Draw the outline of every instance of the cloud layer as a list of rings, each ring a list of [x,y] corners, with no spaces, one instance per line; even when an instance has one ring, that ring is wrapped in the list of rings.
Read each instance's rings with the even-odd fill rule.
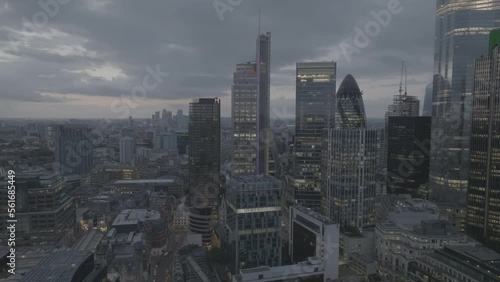
[[[376,118],[382,117],[393,95],[397,94],[401,59],[405,59],[408,65],[409,93],[423,98],[425,89],[432,76],[435,5],[432,1],[401,0],[398,7],[400,12],[391,16],[363,48],[349,49],[352,53],[349,57],[338,51],[347,43],[354,47],[358,29],[363,30],[376,20],[373,13],[380,14],[397,0],[343,0],[339,1],[323,0],[308,1],[298,0],[244,0],[238,1],[216,0],[159,0],[143,1],[56,0],[31,1],[6,0],[0,9],[0,117],[66,118],[71,117],[93,117],[120,118],[119,114],[111,110],[111,103],[123,96],[130,96],[133,88],[143,84],[147,66],[170,73],[156,88],[148,90],[147,97],[131,110],[131,115],[138,117],[149,117],[153,111],[165,108],[174,110],[182,104],[185,111],[192,99],[202,97],[221,97],[223,105],[222,114],[229,117],[231,78],[236,64],[254,60],[258,23],[257,10],[261,9],[261,30],[272,32],[272,107],[293,114],[295,90],[295,62],[317,60],[338,60],[337,86],[346,74],[352,73],[363,90],[368,116]],[[214,6],[217,2],[227,4],[222,21]]]

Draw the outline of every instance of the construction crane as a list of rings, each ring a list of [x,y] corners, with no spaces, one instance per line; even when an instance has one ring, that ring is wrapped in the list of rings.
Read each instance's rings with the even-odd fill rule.
[[[404,95],[407,96],[407,65],[406,65],[404,60],[402,60],[401,73],[399,88],[399,94],[402,95],[403,95],[403,73],[405,78],[404,87]]]

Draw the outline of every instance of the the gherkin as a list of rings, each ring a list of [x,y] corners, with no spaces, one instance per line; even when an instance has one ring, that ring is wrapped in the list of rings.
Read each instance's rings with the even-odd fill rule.
[[[337,110],[335,128],[366,128],[366,117],[362,95],[362,94],[356,81],[352,75],[348,74],[341,83],[336,96]]]

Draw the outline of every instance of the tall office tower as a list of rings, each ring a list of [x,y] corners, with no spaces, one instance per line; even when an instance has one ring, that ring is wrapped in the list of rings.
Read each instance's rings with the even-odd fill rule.
[[[155,111],[154,118],[155,120],[159,120],[160,118],[160,112],[159,111]]]
[[[48,174],[44,172],[30,173],[26,173],[17,171],[15,180],[16,192],[16,201],[15,214],[17,222],[16,227],[16,247],[25,246],[38,246],[62,243],[65,236],[70,235],[75,225],[75,204],[74,199],[68,195],[65,188],[64,177],[57,173],[52,173]],[[0,175],[0,216],[0,227],[5,231],[10,224],[7,211],[9,207],[8,203],[9,197],[8,193],[9,179],[8,175]],[[0,232],[0,243],[7,247],[8,232]]]
[[[134,139],[130,137],[124,137],[120,139],[119,151],[120,149],[120,163],[128,163],[132,162],[134,153]]]
[[[57,125],[55,135],[55,152],[56,168],[63,176],[75,174],[81,175],[90,172],[92,168],[93,152],[93,145],[91,139],[91,130],[86,125],[68,124]]]
[[[336,74],[336,62],[313,62],[309,63],[296,63],[296,132],[294,146],[294,166],[293,185],[292,189],[294,202],[318,212],[320,211],[321,201],[321,165],[322,133],[323,129],[333,127],[335,120],[334,112],[335,104]]]
[[[431,83],[426,86],[424,101],[422,116],[432,116],[432,99],[433,83]]]
[[[446,202],[465,203],[470,161],[469,152],[471,101],[472,99],[473,60],[487,53],[489,31],[500,27],[500,0],[438,0],[437,5],[433,89],[432,130],[432,141],[430,171],[430,185],[431,199],[435,201]]]
[[[497,46],[490,50],[490,56],[477,59],[475,63],[473,100],[470,153],[470,173],[467,200],[466,234],[493,249],[500,252],[500,212],[499,208],[500,198],[500,96],[500,30],[492,32],[492,43],[496,41]]]
[[[220,157],[220,100],[217,98],[202,98],[193,101],[190,105],[189,114],[189,185],[193,205],[200,206],[210,207],[217,211],[219,191]]]
[[[323,159],[324,170],[322,168],[323,187],[322,192],[323,196],[322,209],[325,215],[340,225],[341,229],[353,227],[359,229],[374,225],[374,212],[375,204],[377,163],[376,159],[377,151],[377,130],[367,130],[366,125],[366,120],[362,94],[355,80],[351,75],[347,75],[341,84],[336,95],[337,107],[337,121],[334,128],[324,130]]]
[[[231,177],[226,195],[228,209],[227,222],[229,229],[229,249],[234,263],[231,267],[231,271],[235,274],[241,269],[263,266],[267,266],[272,267],[281,265],[282,251],[282,219],[283,189],[281,181],[273,177],[266,175],[237,175]]]
[[[233,76],[232,95],[232,116],[233,138],[233,159],[232,168],[233,174],[269,174],[270,142],[270,61],[271,35],[269,32],[258,36],[257,43],[256,61],[245,64],[238,64],[235,72]]]
[[[388,117],[387,129],[388,130],[387,179],[387,193],[396,194],[410,194],[414,197],[428,199],[429,168],[429,161],[431,126],[431,117],[420,117],[416,116],[410,117],[406,116]]]
[[[255,62],[250,62],[245,64],[237,64],[236,71],[233,75],[232,96],[232,119],[233,141],[233,147],[232,166],[231,170],[233,174],[256,174],[257,146],[257,104],[258,82]]]
[[[258,90],[257,101],[257,122],[258,126],[257,135],[257,147],[256,174],[268,174],[269,170],[270,146],[270,137],[271,133],[270,126],[270,71],[271,49],[271,35],[268,31],[266,34],[259,35],[257,41],[257,54],[256,58],[257,66]]]

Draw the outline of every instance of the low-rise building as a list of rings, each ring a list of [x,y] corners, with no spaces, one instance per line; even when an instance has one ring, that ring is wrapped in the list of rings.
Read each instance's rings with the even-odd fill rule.
[[[472,245],[456,245],[454,246],[447,246],[440,250],[436,250],[424,256],[409,264],[409,280],[419,282],[465,282],[489,282],[500,281],[500,254],[480,245],[476,246]]]

